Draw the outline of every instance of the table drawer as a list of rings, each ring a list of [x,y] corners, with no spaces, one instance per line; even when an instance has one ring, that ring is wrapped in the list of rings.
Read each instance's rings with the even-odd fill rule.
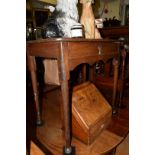
[[[73,42],[69,43],[69,58],[71,59],[75,59],[85,57],[87,57],[101,55],[101,56],[104,55],[104,56],[107,55],[116,54],[118,51],[118,44],[109,42],[82,42],[76,43]]]

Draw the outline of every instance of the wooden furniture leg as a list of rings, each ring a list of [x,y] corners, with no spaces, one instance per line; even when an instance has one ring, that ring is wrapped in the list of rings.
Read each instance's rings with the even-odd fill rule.
[[[118,105],[120,108],[123,107],[122,102],[123,93],[124,83],[124,73],[125,69],[124,71],[125,67],[125,63],[126,55],[126,50],[124,47],[121,51],[122,60],[121,71],[121,86],[119,96],[119,104]]]
[[[92,82],[94,82],[95,70],[95,69],[94,65],[90,66],[89,67],[89,80]]]
[[[69,101],[68,86],[68,82],[66,81],[62,81],[61,86],[62,96],[62,100],[63,106],[62,104],[63,108],[62,106],[63,109],[64,123],[65,139],[67,140],[66,145],[66,147],[69,147],[70,145],[70,127],[69,129],[70,125],[70,122],[68,116],[68,115],[70,111],[69,105]]]
[[[86,67],[87,69],[86,65],[83,65],[82,70],[82,81],[85,82],[86,80]]]
[[[85,64],[83,65],[82,66],[79,72],[78,78],[78,82],[79,84],[86,81],[86,65]]]
[[[117,61],[114,57],[113,61],[114,73],[114,79],[113,90],[112,103],[112,112],[114,116],[117,112],[116,107],[116,102],[115,104],[116,100],[116,93],[117,89],[118,75],[118,59]]]
[[[71,112],[70,105],[71,107],[69,100],[69,79],[70,75],[68,67],[68,64],[67,59],[68,61],[67,49],[65,52],[63,47],[61,43],[61,50],[60,59],[60,63],[61,77],[60,75],[61,83],[62,100],[63,120],[64,131],[65,139],[65,145],[63,149],[63,155],[75,155],[75,147],[71,146],[71,116]],[[66,46],[65,43],[64,46]]]
[[[28,56],[29,69],[30,69],[32,83],[34,98],[36,109],[37,115],[37,119],[36,124],[39,126],[43,124],[41,123],[43,123],[41,119],[41,115],[39,101],[39,95],[37,86],[37,82],[36,69],[36,64],[35,57],[31,56]]]
[[[68,80],[64,80],[66,81],[62,81],[61,86],[63,106],[64,122],[64,126],[65,138],[66,142],[63,152],[64,155],[74,155],[75,153],[75,147],[72,147],[71,144],[71,132],[70,127],[71,129],[70,120],[70,108],[69,99],[69,95]]]

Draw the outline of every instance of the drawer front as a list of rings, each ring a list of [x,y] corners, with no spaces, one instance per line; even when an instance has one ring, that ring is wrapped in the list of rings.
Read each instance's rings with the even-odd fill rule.
[[[114,54],[118,53],[118,45],[116,43],[108,42],[78,42],[74,43],[76,42],[73,42],[69,43],[69,58],[72,59],[76,59],[84,57],[97,56],[102,56]]]
[[[46,57],[51,58],[49,57],[53,58],[57,58],[59,54],[60,48],[60,44],[56,42],[49,42],[51,43],[42,42],[36,43],[38,42],[32,44],[28,44],[27,46],[28,54],[32,56]]]

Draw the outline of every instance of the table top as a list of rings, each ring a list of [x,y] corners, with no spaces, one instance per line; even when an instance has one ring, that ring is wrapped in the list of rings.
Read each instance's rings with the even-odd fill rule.
[[[27,43],[32,43],[47,42],[101,42],[99,41],[103,42],[101,41],[106,42],[118,42],[116,40],[110,39],[104,38],[106,39],[92,39],[78,38],[48,38],[46,39],[41,39],[35,40],[27,41]]]

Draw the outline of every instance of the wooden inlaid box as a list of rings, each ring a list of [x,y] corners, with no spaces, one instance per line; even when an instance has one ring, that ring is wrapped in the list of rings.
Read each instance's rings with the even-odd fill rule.
[[[109,123],[111,119],[112,113],[112,108],[104,97],[95,86],[93,83],[89,82],[85,82],[85,83],[79,85],[73,88],[72,103],[72,132],[73,136],[77,138],[83,142],[88,145],[90,145],[102,131],[102,130],[106,128]]]

